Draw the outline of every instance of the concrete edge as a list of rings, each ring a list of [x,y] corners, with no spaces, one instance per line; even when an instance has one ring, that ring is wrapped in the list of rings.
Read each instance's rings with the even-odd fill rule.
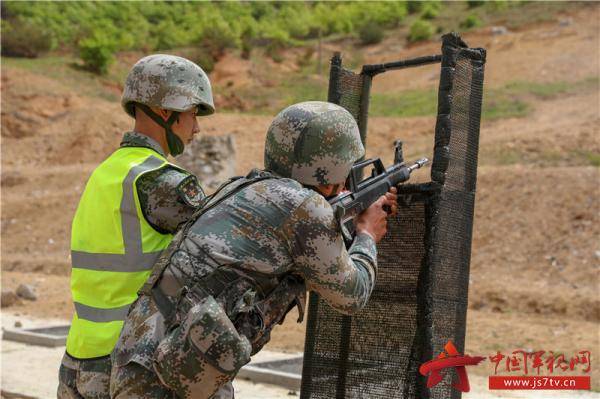
[[[243,367],[238,373],[238,377],[250,380],[254,382],[275,385],[292,390],[300,391],[301,381],[301,375],[273,370],[271,370],[251,365]]]
[[[4,390],[0,390],[0,394],[3,398],[10,399],[37,399],[39,398],[18,393],[16,393]]]
[[[2,339],[34,345],[49,347],[58,347],[66,345],[66,336],[59,336],[30,331],[23,329],[4,329]]]

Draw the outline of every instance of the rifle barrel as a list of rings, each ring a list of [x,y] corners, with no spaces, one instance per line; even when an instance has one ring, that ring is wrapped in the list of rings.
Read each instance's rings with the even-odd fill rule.
[[[416,161],[415,161],[413,165],[411,165],[408,167],[411,172],[422,167],[429,162],[429,159],[427,158],[421,158]]]

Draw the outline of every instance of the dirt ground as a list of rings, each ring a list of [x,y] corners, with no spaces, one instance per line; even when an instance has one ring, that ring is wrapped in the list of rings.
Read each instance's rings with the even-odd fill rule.
[[[467,353],[489,355],[497,349],[535,348],[572,354],[584,348],[600,354],[599,327],[600,318],[599,285],[600,247],[599,199],[600,169],[579,154],[600,154],[600,97],[597,88],[544,99],[534,98],[534,109],[529,116],[482,122],[479,177],[476,202],[467,334]],[[71,219],[86,180],[92,169],[118,145],[123,131],[131,128],[131,122],[118,105],[101,99],[82,96],[48,77],[20,69],[2,68],[2,221],[1,225],[2,287],[11,289],[24,282],[36,285],[40,300],[14,305],[9,311],[25,315],[70,319],[73,309],[69,293],[69,239]],[[486,85],[496,88],[513,81],[572,82],[600,76],[600,7],[591,5],[586,9],[558,16],[556,20],[496,36],[487,27],[464,35],[469,45],[487,48]],[[403,137],[408,158],[431,154],[434,120],[426,117],[402,118],[381,117],[369,119],[368,153],[391,160],[391,143],[399,136]],[[202,120],[202,132],[208,135],[233,134],[237,145],[237,173],[261,166],[264,134],[272,117],[241,114],[218,114]],[[431,87],[437,83],[436,66],[385,75],[375,80],[374,91],[397,91],[402,89]],[[377,62],[439,52],[439,41],[406,47],[388,42],[365,48],[365,62]],[[289,351],[303,350],[305,324],[297,325],[293,313],[283,326],[276,328],[268,348]],[[218,65],[212,78],[252,85],[251,68],[230,55]],[[593,381],[600,375],[595,367]],[[427,180],[426,171],[418,179]],[[557,22],[567,17],[568,24]]]

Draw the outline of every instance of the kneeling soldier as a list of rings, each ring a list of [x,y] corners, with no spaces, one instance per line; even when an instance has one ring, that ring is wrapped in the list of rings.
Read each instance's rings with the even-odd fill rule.
[[[394,214],[397,210],[395,190],[383,196],[356,219],[356,236],[348,251],[344,244],[340,224],[326,198],[339,194],[353,164],[365,154],[357,126],[352,116],[340,106],[323,102],[305,102],[288,107],[275,118],[267,133],[265,155],[265,171],[254,170],[245,177],[234,179],[223,185],[182,228],[157,263],[138,300],[132,307],[112,357],[111,393],[113,398],[224,398],[233,396],[231,382],[240,368],[269,340],[271,330],[296,305],[302,318],[306,290],[313,290],[335,309],[344,314],[353,314],[367,303],[375,283],[377,258],[376,244],[386,232],[386,204]]]

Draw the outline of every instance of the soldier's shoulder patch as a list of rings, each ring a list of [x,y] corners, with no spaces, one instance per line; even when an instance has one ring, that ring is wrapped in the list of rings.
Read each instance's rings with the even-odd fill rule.
[[[189,175],[181,181],[178,185],[176,189],[181,199],[188,205],[195,208],[199,206],[201,202],[205,195],[197,179],[194,175]]]

